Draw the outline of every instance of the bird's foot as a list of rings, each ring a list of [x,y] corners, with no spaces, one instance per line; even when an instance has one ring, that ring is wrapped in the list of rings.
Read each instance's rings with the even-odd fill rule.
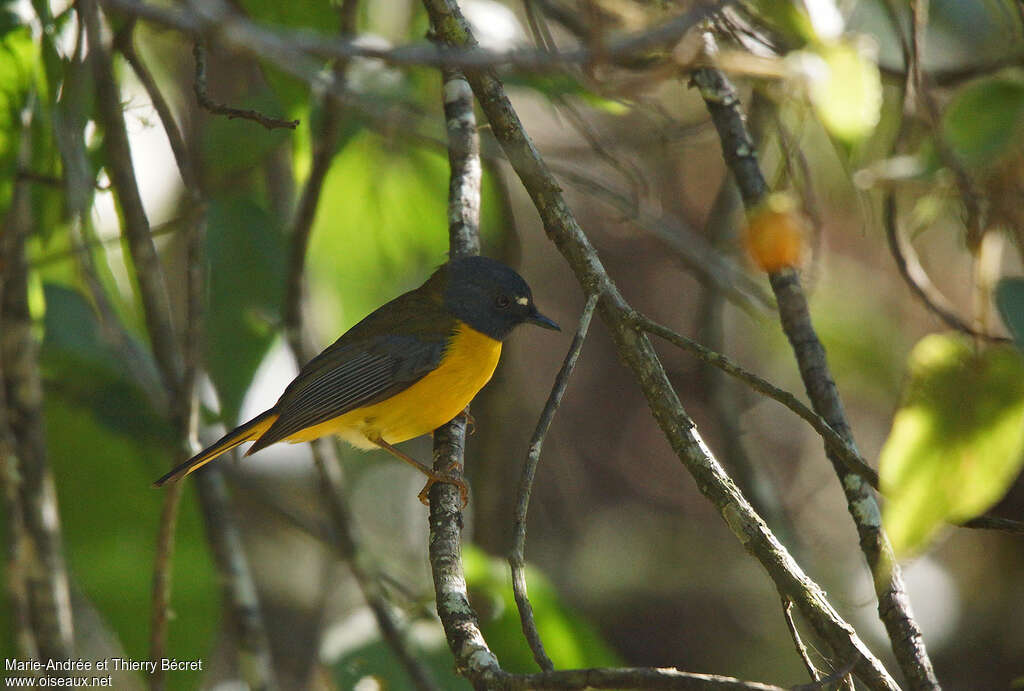
[[[428,480],[426,484],[418,494],[418,498],[422,504],[429,506],[430,502],[428,495],[433,485],[440,482],[455,485],[459,489],[461,501],[461,508],[465,508],[468,504],[469,492],[468,486],[458,470],[457,464],[453,463],[444,472],[432,471],[428,475]]]

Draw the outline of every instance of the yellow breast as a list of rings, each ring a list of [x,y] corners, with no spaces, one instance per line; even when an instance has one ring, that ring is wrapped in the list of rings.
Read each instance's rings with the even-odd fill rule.
[[[292,442],[305,441],[333,433],[360,448],[375,448],[369,438],[379,438],[389,443],[394,444],[429,433],[452,419],[466,407],[477,393],[491,378],[499,360],[502,344],[462,323],[446,348],[438,367],[408,388],[390,398],[372,405],[356,409],[334,419],[304,430],[287,439]]]

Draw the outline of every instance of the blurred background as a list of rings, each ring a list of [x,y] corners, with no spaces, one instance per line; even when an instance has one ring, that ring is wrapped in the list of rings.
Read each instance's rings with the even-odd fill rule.
[[[910,4],[863,1],[748,4],[735,6],[722,47],[756,135],[768,184],[792,192],[809,220],[802,265],[811,308],[861,453],[875,465],[900,403],[908,356],[919,338],[947,327],[913,295],[896,268],[882,225],[881,194],[894,188],[919,260],[959,313],[990,331],[1005,332],[990,309],[978,306],[978,252],[952,175],[936,166],[927,118],[912,119],[895,152],[906,70],[897,31],[909,33]],[[0,80],[4,93],[2,197],[6,219],[15,184],[31,172],[32,232],[27,241],[29,302],[40,343],[47,457],[55,481],[79,647],[146,659],[155,544],[163,495],[148,484],[181,458],[173,428],[155,392],[160,386],[105,164],[85,82],[81,116],[92,188],[80,223],[69,212],[54,118],[69,96],[82,40],[76,9],[68,2],[4,2]],[[557,667],[623,664],[667,666],[788,685],[808,680],[782,619],[778,591],[705,499],[666,442],[598,318],[546,441],[533,492],[526,549],[531,592],[543,636]],[[701,98],[670,59],[659,53],[626,65],[502,73],[514,104],[617,286],[634,307],[803,398],[803,388],[764,276],[742,249],[743,213]],[[199,169],[207,217],[201,389],[203,442],[270,406],[298,370],[281,334],[290,216],[307,175],[322,105],[307,84],[275,66],[212,43],[207,47],[208,92],[221,102],[301,121],[295,131],[204,113],[194,101],[191,42],[177,32],[140,21],[134,43],[172,106]],[[418,285],[446,258],[448,169],[438,70],[355,58],[348,67],[337,148],[327,172],[308,251],[309,324],[323,347],[376,306]],[[510,339],[495,377],[472,405],[477,427],[468,442],[466,470],[472,490],[464,538],[469,587],[492,648],[509,671],[534,669],[519,629],[504,559],[511,545],[514,494],[531,433],[572,337],[585,298],[484,126],[483,252],[515,266],[531,284],[539,308],[563,326],[561,334],[524,328]],[[346,563],[323,537],[328,522],[307,445],[277,445],[239,463],[220,461],[264,614],[278,678],[283,688],[413,688],[380,636]],[[895,669],[854,527],[819,437],[795,415],[663,343],[656,343],[680,397],[706,442],[794,556],[891,671]],[[1004,689],[1024,676],[1024,554],[1019,536],[949,527],[928,549],[904,561],[907,588],[940,680],[949,689]],[[425,509],[414,498],[424,479],[385,454],[350,451],[342,459],[345,487],[367,559],[378,566],[417,654],[428,660],[441,688],[462,688],[434,612]],[[922,65],[937,114],[985,78],[1021,83],[1021,8],[1009,0],[931,0]],[[226,621],[193,485],[187,482],[174,550],[169,655],[206,661],[203,673],[172,673],[168,688],[240,688],[233,631]],[[596,32],[610,36],[654,28],[688,8],[684,2],[466,0],[462,5],[486,48],[586,45]],[[180,323],[188,254],[182,230],[193,212],[160,121],[133,71],[116,55],[115,68],[138,181]],[[1003,207],[993,262],[997,276],[1022,273],[1014,205],[1021,200],[1019,140],[1009,139],[975,173]],[[428,22],[419,2],[359,2],[357,32],[369,46],[421,42]],[[262,24],[338,34],[339,10],[332,4],[236,0],[231,9]],[[837,71],[824,46],[842,46],[855,74],[816,97],[816,70]],[[995,113],[1019,113],[992,126],[1015,134],[1024,114],[998,106],[966,115],[968,130]],[[0,609],[0,646],[6,659],[18,656],[6,598]],[[1024,516],[1024,484],[1017,480],[994,513]],[[416,458],[429,458],[429,438],[403,446]],[[26,111],[30,156],[17,156]],[[114,686],[140,689],[146,679],[126,674]],[[103,18],[115,33],[126,19],[113,9]],[[917,166],[909,176],[892,172],[900,161]]]

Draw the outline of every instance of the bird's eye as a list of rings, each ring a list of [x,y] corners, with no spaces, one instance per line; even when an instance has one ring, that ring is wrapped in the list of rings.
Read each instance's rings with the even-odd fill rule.
[[[511,303],[511,299],[507,295],[501,294],[496,299],[496,303],[497,307],[501,309],[505,309],[509,307]]]

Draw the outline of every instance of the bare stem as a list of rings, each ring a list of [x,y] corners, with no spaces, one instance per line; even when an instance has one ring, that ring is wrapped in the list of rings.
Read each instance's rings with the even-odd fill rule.
[[[792,610],[793,604],[791,599],[783,595],[781,598],[784,620],[792,638],[797,651],[812,680],[816,682],[820,681],[820,675],[810,658],[808,651],[801,638],[792,615]]]
[[[298,126],[299,120],[286,120],[268,116],[256,110],[235,108],[213,100],[209,95],[207,89],[205,48],[200,41],[196,40],[193,46],[193,53],[195,65],[194,92],[198,102],[202,108],[214,114],[223,115],[230,119],[244,119],[256,122],[269,130],[281,128],[294,129]]]
[[[34,655],[36,659],[64,661],[74,652],[74,636],[69,581],[63,553],[61,529],[54,479],[47,460],[43,416],[43,395],[36,338],[28,300],[28,269],[25,246],[33,224],[28,180],[14,183],[9,209],[0,238],[0,354],[0,482],[3,488],[7,538],[7,587],[18,653]],[[31,158],[30,107],[22,114],[17,161],[21,165]]]
[[[524,634],[536,661],[543,671],[551,671],[554,667],[544,648],[534,619],[532,606],[528,598],[525,571],[526,518],[534,479],[544,440],[563,397],[586,337],[599,296],[595,294],[589,297],[582,312],[575,335],[541,414],[530,442],[519,485],[513,519],[513,543],[508,559],[511,571],[514,596],[516,601]]]
[[[709,349],[657,323],[642,315],[636,315],[636,324],[639,329],[658,336],[693,354],[701,360],[744,383],[754,390],[782,404],[810,424],[822,437],[830,449],[837,454],[850,472],[855,472],[863,476],[871,486],[877,489],[879,482],[877,472],[869,466],[852,445],[832,428],[825,419],[803,404],[792,394],[743,369],[725,356]]]

